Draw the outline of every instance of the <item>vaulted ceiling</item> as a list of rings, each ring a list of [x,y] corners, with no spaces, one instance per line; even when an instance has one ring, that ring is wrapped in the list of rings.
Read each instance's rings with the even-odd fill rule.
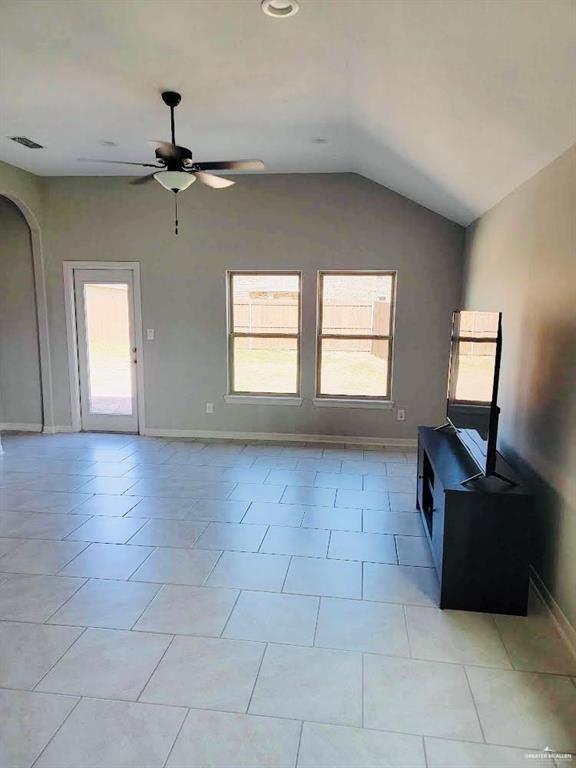
[[[158,94],[164,89],[179,90],[184,98],[177,112],[177,141],[193,149],[196,160],[261,157],[271,173],[356,171],[460,223],[467,224],[575,142],[576,4],[571,0],[300,0],[301,11],[290,19],[272,19],[261,13],[258,0],[0,0],[0,159],[41,175],[133,175],[132,168],[79,163],[79,156],[149,162],[154,156],[147,140],[169,138],[169,115]],[[46,147],[31,151],[8,140],[13,135],[26,135]]]

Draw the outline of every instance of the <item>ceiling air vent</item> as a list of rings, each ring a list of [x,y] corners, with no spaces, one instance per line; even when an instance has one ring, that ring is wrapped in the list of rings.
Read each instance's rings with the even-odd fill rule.
[[[32,149],[37,149],[44,148],[43,146],[28,138],[19,136],[12,137],[8,137],[13,141],[26,147]]]

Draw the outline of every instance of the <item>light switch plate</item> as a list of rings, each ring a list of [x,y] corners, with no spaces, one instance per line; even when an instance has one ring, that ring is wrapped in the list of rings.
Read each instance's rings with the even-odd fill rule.
[[[153,328],[148,328],[146,332],[147,336],[147,340],[150,340],[148,341],[154,340],[155,336],[155,332]]]

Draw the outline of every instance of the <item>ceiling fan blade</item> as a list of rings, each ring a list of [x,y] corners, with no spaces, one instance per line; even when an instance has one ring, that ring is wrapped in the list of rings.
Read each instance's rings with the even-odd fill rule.
[[[130,182],[131,185],[141,185],[145,184],[153,179],[155,175],[155,173],[154,173],[142,176],[135,179]]]
[[[265,165],[263,161],[259,160],[237,160],[235,161],[215,161],[193,162],[194,168],[202,171],[205,170],[261,170],[265,169]]]
[[[163,167],[158,165],[147,163],[141,163],[126,161],[120,161],[100,159],[84,158],[78,158],[78,161],[83,162],[90,162],[110,164],[116,164],[138,166],[145,167],[149,167],[160,168]]]
[[[215,189],[220,189],[229,187],[235,184],[237,182],[202,171],[196,171],[192,173],[200,182],[209,187]]]

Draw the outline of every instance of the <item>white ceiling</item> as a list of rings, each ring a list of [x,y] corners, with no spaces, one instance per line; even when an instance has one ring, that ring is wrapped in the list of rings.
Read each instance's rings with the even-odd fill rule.
[[[146,140],[169,138],[169,114],[158,94],[166,88],[181,91],[184,101],[177,111],[177,141],[193,149],[196,160],[261,157],[270,173],[356,171],[460,223],[467,224],[575,142],[576,3],[572,0],[301,0],[301,12],[289,19],[272,19],[262,14],[257,0],[0,0],[0,159],[42,175],[133,175],[131,167],[98,166],[77,161],[78,156],[150,162],[154,155]],[[44,150],[28,150],[6,139],[10,135],[25,135],[46,146]],[[100,140],[116,141],[119,147],[102,147]],[[328,143],[313,143],[316,137],[328,138]]]

